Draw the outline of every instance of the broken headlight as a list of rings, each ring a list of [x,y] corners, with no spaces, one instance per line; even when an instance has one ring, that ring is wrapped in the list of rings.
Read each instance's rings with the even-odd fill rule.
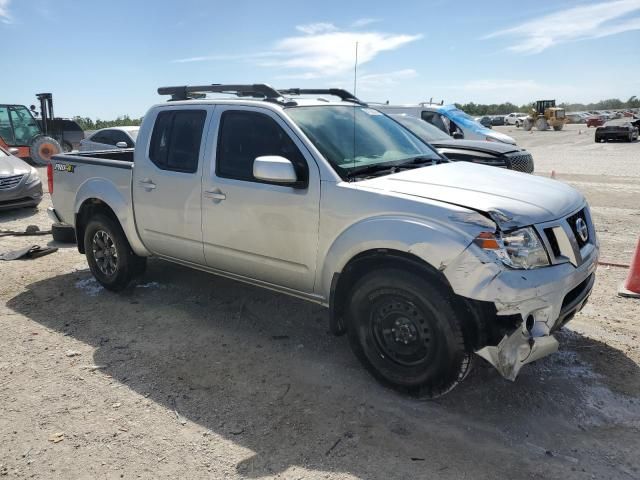
[[[476,237],[475,243],[486,251],[494,255],[506,265],[512,268],[519,269],[531,269],[549,265],[548,255],[542,242],[535,231],[532,227],[528,227],[508,232],[500,232],[496,233],[488,232],[483,232]]]

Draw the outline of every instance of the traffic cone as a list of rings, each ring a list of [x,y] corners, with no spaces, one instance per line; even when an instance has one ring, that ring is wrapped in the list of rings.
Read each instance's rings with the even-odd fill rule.
[[[640,298],[640,240],[639,238],[635,251],[628,275],[625,281],[620,287],[618,291],[618,295],[623,297]]]

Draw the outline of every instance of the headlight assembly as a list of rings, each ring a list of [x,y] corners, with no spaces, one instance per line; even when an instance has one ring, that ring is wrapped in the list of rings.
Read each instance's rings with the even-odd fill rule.
[[[549,265],[549,258],[542,242],[535,231],[532,227],[527,227],[508,232],[500,232],[496,233],[488,232],[483,232],[476,237],[475,243],[489,253],[494,255],[509,267],[516,269],[530,269],[537,268]]]

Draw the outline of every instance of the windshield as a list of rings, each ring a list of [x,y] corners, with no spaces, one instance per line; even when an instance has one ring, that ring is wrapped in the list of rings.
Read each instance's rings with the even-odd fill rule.
[[[423,140],[427,142],[449,141],[453,139],[441,130],[422,119],[405,115],[391,115],[392,118],[397,121],[412,132],[414,134]]]
[[[392,119],[374,109],[353,105],[355,106],[319,106],[295,107],[287,109],[288,114],[325,158],[326,158],[341,177],[348,177],[350,172],[367,166],[380,165],[412,160],[418,157],[440,162],[441,157],[431,148]]]

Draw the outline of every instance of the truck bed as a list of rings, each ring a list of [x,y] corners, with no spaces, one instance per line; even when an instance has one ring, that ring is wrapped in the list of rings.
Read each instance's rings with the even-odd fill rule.
[[[78,163],[101,164],[111,165],[110,161],[121,162],[125,162],[132,164],[134,160],[134,148],[124,149],[97,151],[78,152],[56,155],[53,158],[54,162],[56,160]],[[129,164],[126,168],[130,168]]]
[[[84,200],[88,198],[98,198],[110,204],[120,206],[119,215],[124,217],[123,221],[133,219],[133,215],[131,203],[131,189],[134,149],[121,149],[109,151],[82,152],[54,155],[51,161],[54,187],[52,196],[57,213],[63,222],[71,225],[75,225],[75,216]]]

